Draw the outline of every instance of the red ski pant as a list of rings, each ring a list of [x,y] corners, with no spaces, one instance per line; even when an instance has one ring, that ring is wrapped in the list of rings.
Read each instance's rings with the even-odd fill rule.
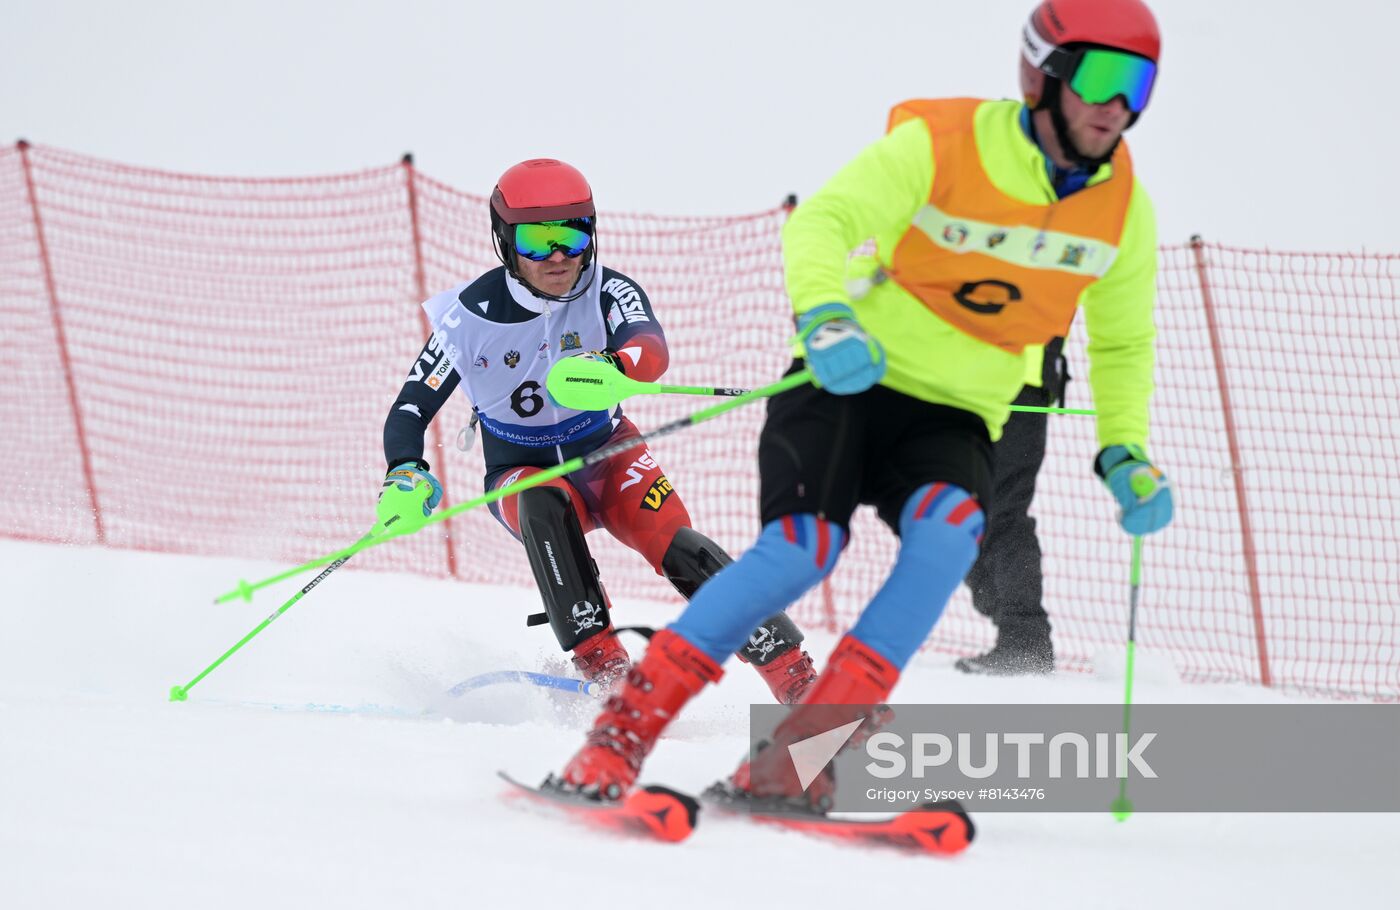
[[[585,534],[600,527],[641,555],[662,575],[662,560],[677,531],[691,524],[687,509],[647,447],[638,447],[541,485],[563,490],[569,497]],[[491,505],[492,513],[519,540],[518,497],[509,496]],[[490,488],[497,489],[544,470],[538,467],[519,467],[500,472]],[[634,425],[624,417],[605,445],[639,436]]]

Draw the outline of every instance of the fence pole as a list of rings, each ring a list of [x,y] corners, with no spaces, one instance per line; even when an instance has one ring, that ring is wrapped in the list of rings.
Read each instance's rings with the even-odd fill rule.
[[[1262,600],[1257,567],[1257,559],[1243,474],[1243,468],[1213,296],[1207,279],[1203,239],[1195,234],[1190,242],[1196,266],[1220,394],[1242,537],[1242,553],[1248,581],[1252,607],[1261,685],[1268,687],[1272,685],[1272,680],[1262,608]]]
[[[400,161],[404,170],[411,227],[414,259],[415,292],[420,303],[428,298],[423,259],[415,168],[412,153],[405,153]],[[429,427],[434,445],[441,454],[441,458],[435,460],[436,471],[446,490],[449,486],[446,466],[448,452],[444,445],[440,422],[434,421]],[[446,558],[449,575],[456,578],[458,573],[452,541],[450,518],[445,527],[444,541],[446,549]],[[425,339],[432,332],[425,313],[420,306],[417,310]],[[442,505],[445,509],[450,503],[445,493]]]
[[[38,202],[29,153],[30,144],[21,138],[17,143],[23,170],[39,254],[64,376],[95,528],[97,544],[106,545],[105,529],[99,505],[91,455],[87,440],[62,318],[57,295],[51,261]]]

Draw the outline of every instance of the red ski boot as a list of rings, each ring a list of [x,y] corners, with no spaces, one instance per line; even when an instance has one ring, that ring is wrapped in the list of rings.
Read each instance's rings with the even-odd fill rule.
[[[849,634],[839,642],[825,669],[797,707],[787,716],[774,732],[773,740],[759,749],[752,762],[744,762],[729,781],[729,797],[823,812],[829,808],[836,781],[829,766],[804,789],[786,747],[792,744],[859,719],[865,721],[842,749],[862,744],[890,715],[879,710],[900,675],[892,664]]]
[[[629,790],[639,774],[642,763],[669,722],[705,684],[719,680],[723,670],[704,653],[668,629],[656,632],[642,661],[628,672],[625,685],[607,701],[584,745],[566,767],[558,783],[561,788],[607,800],[618,800]]]
[[[618,638],[611,625],[582,642],[573,651],[572,663],[586,680],[597,683],[606,690],[611,688],[626,675],[631,666],[630,656]]]
[[[780,704],[789,705],[798,704],[817,678],[812,659],[808,653],[795,646],[785,653],[762,665],[754,666]]]

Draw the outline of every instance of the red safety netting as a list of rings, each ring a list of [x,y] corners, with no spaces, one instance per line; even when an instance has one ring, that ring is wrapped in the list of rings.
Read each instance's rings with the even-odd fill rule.
[[[144,170],[42,147],[0,149],[0,420],[0,449],[12,482],[0,505],[0,536],[300,562],[354,541],[369,527],[382,470],[381,423],[427,331],[417,303],[429,293],[493,268],[486,201],[420,175],[407,163],[338,176],[271,180],[211,178]],[[1400,370],[1397,256],[1282,254],[1198,244],[1161,250],[1159,364],[1152,451],[1177,486],[1178,521],[1146,544],[1139,646],[1169,655],[1186,679],[1255,681],[1348,697],[1400,698],[1400,583],[1397,496],[1388,485],[1400,430],[1391,384]],[[600,217],[600,258],[647,289],[672,344],[672,383],[750,386],[773,381],[786,365],[790,315],[783,290],[779,234],[784,209],[731,218],[658,217],[607,212]],[[1045,551],[1046,597],[1063,666],[1078,669],[1126,636],[1129,544],[1112,520],[1113,504],[1088,467],[1096,447],[1091,418],[1055,417],[1035,507]],[[653,448],[702,531],[738,553],[757,533],[755,444],[764,410],[756,405],[661,440]],[[420,534],[361,554],[352,565],[531,587],[524,552],[482,509]],[[864,509],[833,581],[794,608],[800,621],[841,629],[880,584],[896,547],[890,533]],[[480,450],[455,451],[469,408],[461,395],[437,419],[427,444],[451,504],[480,494]],[[600,533],[589,539],[612,596],[676,604],[677,596],[639,557]],[[969,652],[989,646],[993,632],[960,591],[929,643],[932,652]],[[631,400],[625,409],[644,430],[694,410],[696,399],[656,397]],[[1090,406],[1080,329],[1070,341],[1070,405]]]
[[[1388,390],[1400,372],[1400,256],[1263,252],[1200,243],[1161,249],[1159,267],[1157,392],[1154,398],[1151,452],[1172,478],[1177,499],[1177,518],[1166,532],[1146,539],[1138,647],[1169,655],[1184,678],[1201,681],[1250,680],[1331,695],[1400,696],[1400,499],[1389,485],[1400,437],[1400,410]],[[1045,598],[1061,663],[1082,668],[1103,648],[1121,648],[1127,629],[1131,543],[1118,529],[1090,463],[1097,446],[1091,417],[1053,417],[1034,508],[1044,552]],[[869,568],[892,561],[895,545],[868,514],[836,579],[842,606],[868,596],[877,585]],[[994,634],[962,589],[929,642],[936,650],[963,653],[990,645]],[[1081,319],[1065,347],[1070,363],[1069,407],[1092,407]]]

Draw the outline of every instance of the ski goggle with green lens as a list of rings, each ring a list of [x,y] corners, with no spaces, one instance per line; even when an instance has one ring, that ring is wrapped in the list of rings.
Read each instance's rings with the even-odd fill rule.
[[[1108,103],[1118,96],[1123,97],[1129,110],[1134,113],[1141,113],[1147,105],[1155,79],[1157,67],[1153,61],[1134,54],[1104,49],[1090,48],[1082,51],[1069,79],[1070,88],[1087,104],[1095,105]]]
[[[516,225],[514,231],[514,248],[519,255],[536,262],[547,260],[556,250],[562,252],[566,258],[576,258],[586,251],[591,243],[591,218],[583,217],[574,219],[523,224]]]

